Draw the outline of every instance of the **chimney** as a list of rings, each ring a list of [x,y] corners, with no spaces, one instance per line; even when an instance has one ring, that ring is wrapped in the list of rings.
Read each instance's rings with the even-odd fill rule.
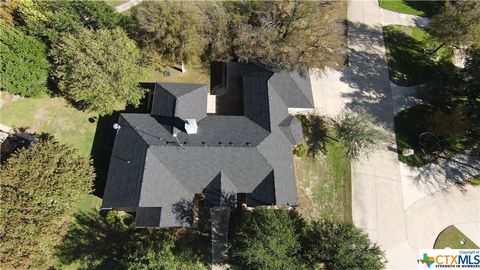
[[[198,128],[197,123],[195,119],[185,119],[185,129],[187,134],[197,134],[197,132]]]

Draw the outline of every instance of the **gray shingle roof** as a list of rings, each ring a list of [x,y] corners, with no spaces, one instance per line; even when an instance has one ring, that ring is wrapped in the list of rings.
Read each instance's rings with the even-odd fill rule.
[[[305,75],[301,75],[297,72],[278,72],[273,74],[269,81],[271,86],[275,88],[275,89],[282,99],[286,105],[290,108],[313,108],[313,97],[311,89],[310,79],[308,73]]]
[[[303,136],[302,127],[300,120],[293,116],[289,116],[279,124],[279,127],[284,134],[287,139],[289,140],[292,145],[295,145],[300,143]]]
[[[247,203],[254,205],[285,204],[296,205],[296,189],[291,146],[302,138],[301,123],[294,117],[288,115],[288,107],[311,108],[308,92],[309,83],[289,73],[275,73],[252,64],[227,63],[224,81],[228,91],[242,90],[244,116],[206,115],[207,86],[183,84],[157,84],[154,89],[152,110],[150,114],[121,114],[119,121],[121,128],[116,135],[102,208],[115,208],[138,212],[137,227],[148,227],[157,223],[159,227],[190,226],[193,216],[193,199],[196,193],[203,193],[206,199],[205,206],[232,205],[237,193],[247,193]],[[180,131],[185,118],[197,119],[198,133],[189,135]],[[172,131],[179,133],[175,139],[172,135]]]

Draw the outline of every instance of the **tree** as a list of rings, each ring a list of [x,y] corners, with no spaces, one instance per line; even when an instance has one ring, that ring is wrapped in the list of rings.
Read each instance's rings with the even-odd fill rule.
[[[240,269],[317,269],[323,264],[324,269],[364,269],[371,270],[384,268],[386,262],[383,251],[377,245],[372,243],[364,232],[348,222],[322,220],[306,222],[303,218],[292,211],[268,209],[257,209],[250,211],[237,209],[232,215],[230,234],[230,251],[231,265]]]
[[[103,1],[90,1],[86,0],[66,1],[23,0],[18,7],[18,25],[24,29],[28,34],[33,35],[46,41],[50,44],[56,41],[62,36],[84,27],[92,29],[112,29],[119,26],[122,16],[114,11],[115,10]]]
[[[467,56],[465,67],[462,71],[462,75],[464,82],[464,90],[463,94],[467,97],[470,103],[474,103],[480,96],[480,45],[470,47],[466,54]]]
[[[231,258],[234,265],[241,266],[245,269],[298,269],[297,253],[300,249],[300,245],[295,227],[295,223],[286,211],[262,209],[250,212],[244,211],[240,211],[240,223],[233,233],[230,250]]]
[[[447,1],[442,12],[432,18],[432,22],[428,25],[428,29],[431,35],[441,41],[441,44],[432,52],[434,53],[447,44],[457,48],[469,47],[473,44],[480,44],[480,20],[478,19],[480,16],[480,2],[476,1],[460,0],[458,1]]]
[[[159,63],[164,66],[167,65],[177,65],[184,62],[188,62],[200,55],[203,49],[202,41],[198,32],[198,18],[194,17],[195,12],[183,3],[152,1],[146,1],[132,8],[132,20],[130,30],[131,37],[138,42],[139,46],[150,56],[152,62],[160,58]]]
[[[0,213],[0,238],[2,242],[0,249],[0,264],[7,269],[34,269],[47,268],[54,246],[62,238],[62,230],[67,221],[70,214],[76,207],[81,199],[91,191],[95,175],[89,159],[78,155],[76,150],[64,145],[55,142],[51,139],[37,141],[33,146],[19,150],[11,156],[1,168],[0,174],[2,195],[0,199],[1,204]]]
[[[112,30],[105,29],[97,30],[82,29],[74,34],[70,34],[62,38],[53,47],[51,51],[53,62],[56,66],[54,72],[60,91],[68,98],[76,102],[78,107],[91,111],[95,111],[101,114],[109,114],[120,104],[129,104],[138,105],[145,91],[137,85],[144,78],[145,70],[140,64],[141,54],[134,41],[130,40],[123,30],[117,28]]]
[[[235,56],[242,62],[258,62],[270,67],[289,70],[303,70],[307,68],[322,68],[329,64],[342,62],[344,57],[343,48],[345,47],[343,35],[344,27],[335,14],[337,8],[340,3],[336,2],[282,1],[245,1],[228,4],[233,18],[233,43]]]
[[[14,94],[19,94],[26,97],[35,96],[48,92],[47,86],[47,79],[50,66],[46,56],[46,47],[43,43],[32,37],[26,35],[20,31],[8,26],[0,27],[0,88]]]
[[[375,121],[371,115],[363,111],[343,111],[338,115],[334,125],[334,129],[338,138],[342,141],[346,148],[346,154],[349,159],[357,159],[361,153],[368,154],[380,141],[384,134],[380,128],[375,126]]]
[[[206,268],[195,255],[185,253],[190,247],[181,247],[181,253],[174,249],[179,246],[180,237],[167,230],[149,229],[135,229],[132,216],[123,213],[121,214],[115,211],[110,211],[106,213],[95,212],[79,213],[75,215],[76,222],[71,224],[68,232],[63,241],[55,250],[60,263],[66,265],[75,264],[80,269],[125,269],[146,270],[153,269],[172,270],[177,269],[194,270]]]
[[[206,45],[205,49],[202,55],[202,59],[207,62],[212,61],[222,61],[227,62],[232,59],[232,44],[231,39],[232,35],[230,30],[231,23],[230,19],[231,15],[226,8],[224,2],[207,1],[203,2],[201,1],[196,3],[197,5],[196,11],[198,12],[199,24],[203,27],[200,27],[200,32]]]
[[[352,223],[348,223],[332,221],[314,221],[307,225],[302,238],[302,255],[306,263],[311,266],[323,263],[325,268],[331,270],[357,269],[374,270],[384,269],[386,261],[384,254],[380,247],[370,241],[366,233],[355,227]]]
[[[6,1],[2,1],[2,3],[0,3],[0,22],[3,22],[5,25],[12,26],[14,25],[14,14],[16,11],[20,2],[20,0],[8,0]]]

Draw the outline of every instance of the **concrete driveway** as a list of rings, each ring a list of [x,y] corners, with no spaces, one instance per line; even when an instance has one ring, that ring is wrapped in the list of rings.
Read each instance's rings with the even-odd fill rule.
[[[389,135],[376,151],[368,157],[363,157],[352,164],[352,211],[354,223],[368,233],[370,238],[375,241],[385,250],[388,261],[387,269],[417,269],[418,248],[432,248],[437,235],[447,227],[454,224],[480,223],[480,187],[467,186],[462,190],[452,185],[438,185],[429,189],[417,183],[423,180],[424,184],[429,182],[429,178],[414,170],[407,169],[398,161],[394,131],[394,106],[391,83],[389,79],[382,28],[383,23],[382,15],[386,14],[378,5],[377,0],[349,0],[348,5],[348,14],[349,26],[348,30],[349,68],[335,70],[329,69],[323,72],[315,72],[311,75],[314,100],[317,113],[333,117],[344,108],[361,108],[372,114],[380,124],[388,130]]]

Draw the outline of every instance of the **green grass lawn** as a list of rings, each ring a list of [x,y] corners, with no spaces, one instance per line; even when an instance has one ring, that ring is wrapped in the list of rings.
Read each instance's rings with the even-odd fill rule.
[[[415,1],[395,0],[379,0],[379,5],[383,8],[391,11],[408,14],[419,16],[431,17],[439,12],[444,5],[444,1],[433,0],[421,1],[413,0]]]
[[[71,145],[78,149],[80,153],[86,156],[90,155],[93,140],[96,127],[96,123],[91,123],[88,119],[97,115],[94,113],[88,113],[80,111],[74,108],[62,98],[58,97],[42,97],[40,98],[23,98],[3,105],[0,109],[0,121],[1,123],[14,128],[26,128],[28,132],[43,133],[47,133],[54,136],[57,140],[65,144]],[[10,93],[2,92],[2,100],[7,100],[11,98]]]
[[[435,41],[423,28],[397,25],[384,26],[384,33],[388,64],[390,72],[390,79],[395,83],[402,86],[410,86],[420,84],[428,81],[441,66],[451,65],[451,57],[449,57],[446,46],[442,48],[433,56],[428,55],[428,51],[433,51],[440,43]]]
[[[207,84],[209,87],[210,81],[210,76],[208,68],[198,65],[187,65],[184,73],[174,68],[169,67],[164,70],[170,72],[170,76],[168,77],[164,76],[163,71],[154,70],[152,69],[149,73],[148,77],[146,81],[149,82],[173,82],[192,83],[196,83]]]
[[[327,154],[324,156],[311,157],[309,156],[302,158],[295,157],[295,170],[296,172],[299,212],[306,217],[312,219],[317,219],[321,218],[348,221],[352,221],[351,198],[351,179],[350,162],[345,156],[342,145],[333,141],[329,141],[326,145]]]
[[[432,161],[423,155],[419,147],[418,137],[421,133],[427,131],[426,124],[427,118],[432,115],[435,108],[429,105],[419,105],[403,111],[394,117],[397,145],[400,153],[405,149],[414,149],[415,154],[407,157],[400,154],[399,156],[399,160],[411,166],[419,167],[429,163]]]
[[[434,245],[434,249],[442,249],[448,247],[452,249],[479,249],[480,247],[473,242],[459,230],[454,226],[450,226],[441,232],[436,240]],[[464,246],[459,242],[464,239],[466,241]]]

